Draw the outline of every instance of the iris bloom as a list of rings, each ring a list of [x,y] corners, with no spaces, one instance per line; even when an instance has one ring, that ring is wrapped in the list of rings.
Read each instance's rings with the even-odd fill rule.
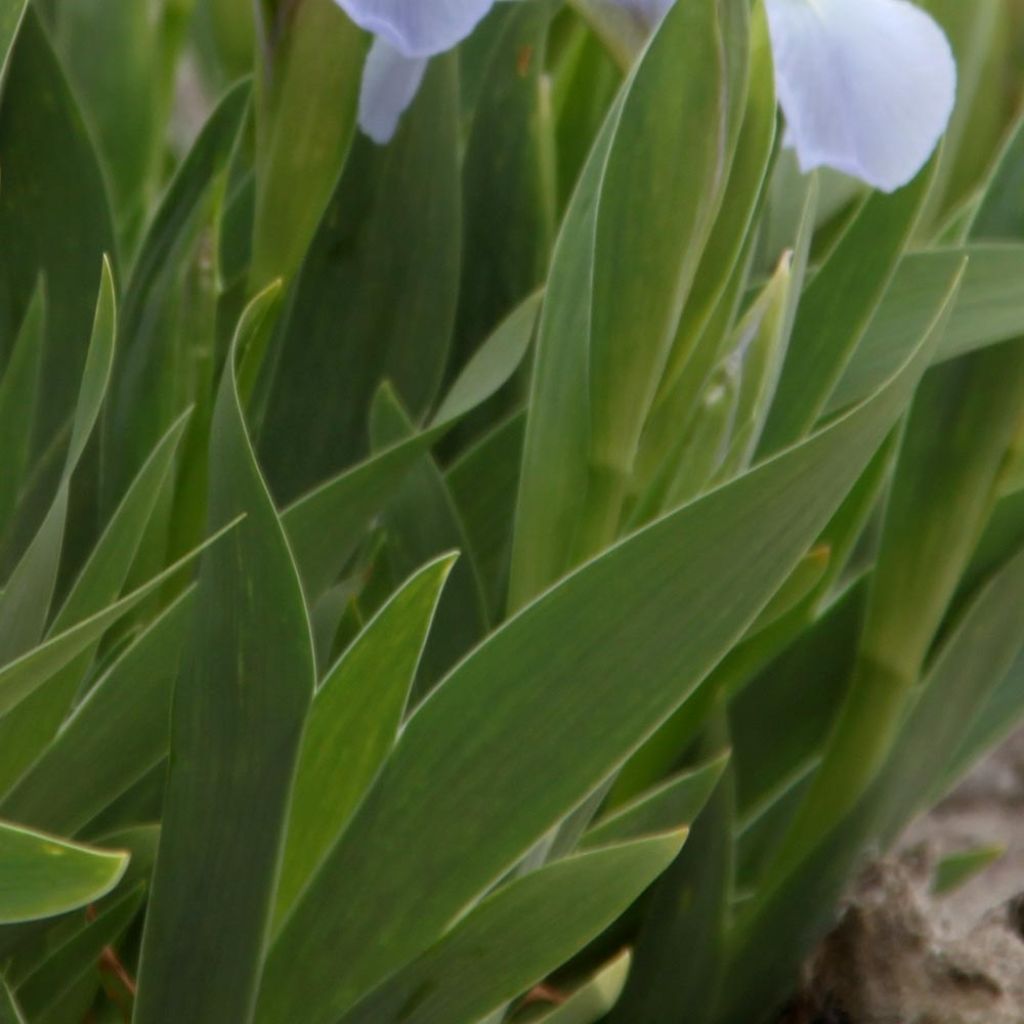
[[[945,129],[955,101],[956,69],[947,39],[933,18],[907,0],[764,0],[773,50],[778,96],[786,121],[785,143],[794,149],[804,172],[823,165],[837,169],[889,192],[907,183],[928,159]],[[402,112],[413,99],[429,58],[451,48],[468,35],[493,5],[494,0],[336,0],[357,24],[374,34],[375,42],[365,67],[359,124],[376,142],[384,143],[392,136]],[[612,0],[652,28],[674,0]]]

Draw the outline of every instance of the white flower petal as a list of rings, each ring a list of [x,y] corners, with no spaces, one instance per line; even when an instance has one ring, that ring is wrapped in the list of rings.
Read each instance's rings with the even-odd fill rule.
[[[803,171],[826,165],[855,176],[880,189],[891,192],[913,178],[930,156],[946,127],[955,102],[956,64],[944,33],[929,15],[905,0],[766,0],[779,98],[787,122],[786,141],[794,147]]]
[[[420,86],[428,61],[426,57],[406,57],[381,38],[376,38],[372,46],[364,67],[359,106],[359,126],[374,142],[383,145],[393,137],[402,114],[412,102]]]
[[[353,21],[366,30],[384,39],[398,52],[408,57],[432,56],[450,49],[467,36],[493,5],[494,0],[335,0]]]

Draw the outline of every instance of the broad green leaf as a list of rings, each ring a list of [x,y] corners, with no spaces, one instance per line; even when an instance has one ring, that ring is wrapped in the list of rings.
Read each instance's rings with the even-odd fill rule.
[[[181,399],[183,368],[175,362],[173,321],[184,264],[206,219],[248,107],[250,89],[245,82],[233,87],[218,104],[172,180],[146,232],[124,293],[121,311],[117,364],[104,419],[104,463],[103,498],[105,507],[110,510],[173,420],[179,416],[190,398]],[[212,339],[189,339],[189,343],[212,345]]]
[[[1024,554],[1018,554],[985,585],[944,643],[919,688],[919,693],[902,726],[884,770],[886,780],[878,828],[886,842],[892,842],[900,829],[917,812],[943,795],[942,781],[953,751],[960,747],[990,697],[1007,676],[1024,645]]]
[[[0,150],[3,154],[3,186],[0,195],[0,237],[19,242],[5,247],[0,259],[0,359],[6,359],[40,276],[45,278],[48,310],[41,376],[47,399],[36,408],[37,417],[31,427],[35,456],[45,450],[72,414],[85,360],[104,254],[115,254],[114,232],[101,170],[77,106],[35,10],[26,11],[10,58],[0,111]]]
[[[802,631],[795,641],[752,679],[730,703],[730,729],[737,782],[738,810],[744,818],[779,789],[788,785],[809,759],[818,755],[846,692],[863,623],[864,585],[848,591]],[[781,723],[778,728],[766,728],[767,721]]]
[[[736,52],[746,61],[746,5],[702,0],[673,6],[610,111],[582,175],[556,243],[541,322],[531,395],[512,564],[511,607],[520,607],[575,564],[609,544],[616,536],[643,424],[668,359],[678,321],[717,207],[731,152],[731,85],[742,95],[745,71],[730,66]],[[671,133],[652,129],[668,116],[676,127]]]
[[[94,974],[97,962],[106,947],[115,943],[130,924],[142,905],[144,893],[137,887],[112,904],[99,911],[94,919],[86,922],[80,930],[58,948],[27,977],[17,985],[17,999],[32,1020],[40,1019],[86,974]]]
[[[192,564],[201,552],[215,545],[235,528],[236,523],[230,523],[213,534],[200,546],[169,566],[165,570],[105,608],[65,631],[49,638],[17,659],[0,668],[0,715],[5,714],[46,682],[49,678],[97,640],[116,622],[146,599],[177,578]]]
[[[1024,415],[1024,349],[1018,343],[980,352],[964,360],[934,368],[922,382],[909,416],[885,510],[885,518],[855,668],[820,768],[786,845],[783,861],[842,817],[871,780],[897,741],[897,732],[913,688],[994,503],[999,472]],[[948,424],[956,423],[956,434],[947,433]]]
[[[49,637],[57,636],[102,610],[119,597],[146,530],[168,478],[185,423],[184,416],[173,426],[146,463],[113,515],[47,631]],[[4,792],[39,755],[56,733],[80,689],[101,638],[97,638],[26,700],[0,719],[0,792]]]
[[[361,540],[369,521],[385,506],[420,459],[457,421],[499,390],[518,366],[532,338],[539,297],[531,296],[500,325],[454,383],[429,427],[412,437],[373,456],[301,497],[284,511],[283,519],[308,597],[315,599],[332,584]]]
[[[714,1004],[719,985],[725,984],[723,951],[732,890],[733,860],[733,805],[731,773],[727,770],[715,789],[708,804],[690,832],[686,845],[661,878],[655,883],[644,905],[644,917],[634,946],[632,967],[624,990],[610,1016],[610,1024],[631,1024],[636,1021],[688,1020],[700,1024],[713,1020]],[[672,984],[663,983],[671,976]]]
[[[273,11],[277,5],[260,5],[266,16],[259,27],[256,108],[257,140],[257,194],[251,286],[260,290],[278,276],[288,281],[299,266],[320,221],[348,151],[355,124],[357,97],[367,39],[331,0],[308,0],[292,10]]]
[[[569,996],[564,1002],[539,1017],[528,1018],[535,1024],[595,1024],[604,1018],[620,996],[631,966],[631,953],[627,951],[622,953]]]
[[[112,6],[101,0],[79,0],[56,6],[52,36],[102,156],[111,190],[114,212],[121,239],[131,243],[144,220],[162,153],[162,69],[158,55],[160,19],[145,4],[125,3]]]
[[[437,396],[448,355],[458,296],[460,238],[457,71],[453,56],[433,61],[418,96],[391,143],[383,147],[358,134],[301,269],[278,337],[267,411],[260,430],[259,449],[276,497],[285,503],[368,455],[366,424],[373,396],[386,378],[419,423]],[[304,167],[301,190],[288,182],[289,193],[307,189]],[[330,62],[343,64],[345,55],[331,52]],[[338,119],[332,96],[330,119]]]
[[[587,455],[591,485],[580,543],[581,554],[588,556],[612,540],[624,495],[616,493],[632,472],[643,426],[667,364],[679,320],[719,203],[734,151],[746,93],[749,40],[748,5],[730,0],[699,0],[671,8],[625,87],[621,113],[602,176],[595,226],[589,320],[588,377],[591,428]],[[672,132],[655,130],[666,119],[671,119]]]
[[[343,1024],[375,1024],[387,1020],[401,1020],[406,1024],[473,1024],[490,1010],[534,984],[609,924],[666,868],[686,838],[684,831],[599,849],[561,860],[506,884],[473,909],[436,944],[341,1018]]]
[[[937,165],[936,160],[909,185],[890,195],[875,193],[865,203],[857,217],[803,293],[779,382],[777,397],[767,421],[760,451],[771,452],[804,435],[815,423],[859,346],[877,307],[889,287],[903,253],[913,233],[929,191]]]
[[[489,625],[483,587],[471,555],[462,522],[441,470],[430,454],[424,454],[382,513],[381,524],[387,541],[383,553],[395,577],[404,578],[425,562],[449,551],[460,551],[464,556],[454,566],[438,605],[432,628],[422,655],[413,695],[414,701],[421,697],[471,648],[483,638]],[[392,391],[385,384],[376,396],[371,413],[370,430],[373,446],[381,449],[414,435],[415,427]]]
[[[1024,115],[1017,120],[1009,134],[989,176],[971,222],[969,236],[979,239],[999,239],[1020,241],[1024,236],[1024,205],[1021,201],[1021,194],[1024,178]]]
[[[699,767],[681,773],[602,818],[585,833],[580,843],[580,849],[588,849],[692,825],[722,777],[730,757],[728,752]]]
[[[105,260],[90,343],[72,424],[70,441],[56,495],[38,531],[8,579],[0,603],[0,664],[12,661],[36,644],[43,635],[57,579],[71,492],[71,481],[99,416],[113,364],[116,323],[114,285],[110,266]]]
[[[300,999],[311,1023],[332,1022],[361,995],[433,942],[448,923],[600,785],[689,694],[746,630],[828,520],[903,411],[931,353],[932,333],[900,374],[868,402],[785,453],[634,535],[551,590],[504,625],[460,664],[411,718],[352,822],[308,886],[271,950],[264,971],[257,1022],[284,1024]]]
[[[171,730],[171,748],[158,861],[147,917],[135,1021],[140,1024],[179,1020],[199,1024],[250,1019],[271,912],[292,776],[315,679],[312,640],[299,580],[282,525],[254,458],[236,386],[237,359],[261,322],[271,291],[255,298],[240,322],[220,387],[211,435],[210,529],[244,516],[224,541],[208,550],[200,569],[190,641],[175,686]]]
[[[29,470],[31,433],[25,426],[34,420],[36,405],[41,396],[40,379],[41,360],[45,339],[45,289],[41,281],[26,312],[0,381],[0,464],[5,468],[0,480],[0,537],[5,533]]]
[[[167,755],[172,686],[177,673],[179,655],[192,608],[189,599],[181,598],[144,630],[98,680],[43,753],[0,804],[0,815],[37,827],[71,835],[78,831]]]
[[[943,794],[962,778],[964,774],[986,754],[1014,732],[1024,715],[1024,653],[1016,660],[1003,680],[989,697],[975,720],[971,723],[963,740],[949,759],[943,778],[937,782],[935,792]]]
[[[686,303],[665,375],[673,383],[683,374],[698,342],[705,339],[705,332],[733,277],[752,232],[756,230],[756,214],[763,200],[763,193],[774,147],[776,131],[776,100],[769,42],[763,12],[757,8],[751,26],[750,80],[746,97],[746,109],[725,193],[729,201],[722,204],[704,250],[691,293]],[[798,288],[803,269],[797,262]]]
[[[282,921],[322,859],[344,829],[352,813],[396,740],[416,671],[442,589],[454,563],[454,556],[444,556],[423,567],[393,596],[327,673],[316,693],[305,726],[292,793],[286,841],[276,899],[275,921]]]
[[[936,361],[944,361],[1024,334],[1024,302],[1019,285],[1024,272],[1024,246],[1016,244],[973,244],[960,248],[928,250],[904,256],[866,334],[859,345],[829,401],[825,412],[833,412],[870,394],[895,368],[943,304],[950,280],[966,256],[968,261],[963,283],[946,332],[937,351]]]
[[[945,895],[957,889],[998,861],[1005,855],[1007,848],[1004,844],[993,844],[974,848],[946,856],[935,867],[931,890],[934,895]]]
[[[543,281],[554,231],[555,191],[550,112],[543,82],[547,63],[547,35],[555,7],[549,0],[511,7],[502,19],[497,39],[491,43],[468,133],[462,176],[462,269],[454,346],[455,368],[460,368],[502,318]]]
[[[101,850],[67,842],[11,824],[0,823],[0,924],[9,924],[55,916],[94,901],[112,889],[123,875],[128,859],[124,853]]]
[[[1024,556],[1018,556],[984,589],[945,642],[921,686],[919,699],[902,721],[888,758],[859,791],[852,806],[836,786],[838,817],[798,849],[792,841],[792,832],[785,838],[791,857],[776,857],[758,891],[755,904],[737,929],[729,975],[728,1012],[721,1014],[722,1021],[738,1024],[779,1001],[796,974],[798,963],[828,923],[833,908],[866,840],[875,835],[890,840],[915,810],[938,798],[951,776],[943,768],[957,759],[953,753],[983,714],[984,701],[1014,669],[1014,657],[1020,649]]]

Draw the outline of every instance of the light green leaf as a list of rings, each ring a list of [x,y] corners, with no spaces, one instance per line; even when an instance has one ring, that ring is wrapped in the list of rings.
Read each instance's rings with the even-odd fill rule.
[[[760,450],[769,453],[799,438],[813,427],[856,351],[896,271],[902,254],[913,234],[934,177],[938,160],[934,160],[911,184],[890,195],[875,193],[870,197],[802,295],[774,403],[765,428]]]
[[[580,849],[587,849],[692,825],[714,790],[727,766],[730,754],[726,753],[695,769],[688,769],[602,818],[583,835],[580,844]]]
[[[299,266],[324,211],[348,151],[355,124],[357,98],[367,37],[329,0],[308,0],[281,18],[270,3],[257,7],[272,20],[259,26],[258,64],[256,77],[257,191],[251,286],[260,290],[278,276],[288,281]]]
[[[0,603],[0,664],[13,660],[37,643],[44,631],[57,578],[70,497],[71,480],[98,418],[113,364],[116,317],[113,276],[108,262],[104,261],[92,335],[72,424],[71,437],[56,495],[38,531],[8,579]]]
[[[540,980],[616,918],[669,864],[686,838],[684,831],[591,851],[561,860],[506,884],[473,909],[434,946],[342,1017],[341,1024],[379,1024],[390,1019],[408,1024],[473,1024],[488,1012]]]
[[[0,814],[36,827],[73,835],[167,755],[171,696],[180,650],[192,609],[188,597],[182,597],[155,620],[103,674],[39,758],[0,804]]]
[[[985,870],[1004,856],[1007,850],[1006,846],[1001,843],[973,848],[946,856],[936,865],[932,883],[932,893],[936,895],[945,895],[957,889]]]
[[[1024,244],[972,244],[962,248],[928,250],[904,256],[866,334],[828,402],[826,413],[835,411],[870,394],[897,366],[944,302],[950,278],[956,274],[965,256],[968,260],[964,280],[945,335],[937,350],[936,361],[944,361],[1024,334],[1024,301],[1019,284],[1024,274]]]
[[[448,554],[432,562],[414,574],[377,614],[332,667],[318,688],[305,727],[292,794],[284,856],[276,898],[275,921],[280,924],[327,851],[333,846],[396,739],[416,671],[442,589],[456,558]]]
[[[112,889],[123,875],[128,859],[124,853],[100,850],[60,840],[10,824],[0,823],[0,924],[9,924],[56,916],[96,900]]]
[[[412,718],[352,822],[308,886],[268,955],[256,1018],[260,1024],[285,1024],[301,1000],[310,1024],[332,1024],[358,997],[436,940],[448,923],[592,792],[689,694],[744,632],[806,551],[902,413],[931,354],[932,334],[898,376],[871,400],[809,439],[709,495],[644,529],[571,576],[509,621],[457,667]]]
[[[210,528],[245,516],[223,543],[210,548],[200,568],[191,640],[176,683],[172,717],[170,767],[167,780],[159,855],[147,917],[135,1020],[139,1024],[181,1020],[198,1024],[246,1020],[250,1018],[271,911],[292,777],[315,678],[312,640],[298,576],[280,520],[255,461],[236,386],[237,359],[261,322],[273,289],[253,299],[239,325],[220,387],[211,435]]]

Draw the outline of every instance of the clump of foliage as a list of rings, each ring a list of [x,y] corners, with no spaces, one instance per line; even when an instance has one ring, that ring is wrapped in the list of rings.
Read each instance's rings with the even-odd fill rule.
[[[772,1018],[861,858],[886,845],[1024,717],[1024,212],[1018,7],[1002,0],[933,0],[958,60],[958,102],[943,146],[910,184],[887,195],[829,170],[804,177],[782,143],[764,6],[744,0],[679,0],[648,40],[609,35],[593,4],[499,3],[458,48],[435,58],[386,146],[356,130],[368,36],[328,0],[0,0],[0,580],[0,1022],[172,1024],[741,1024]]]

